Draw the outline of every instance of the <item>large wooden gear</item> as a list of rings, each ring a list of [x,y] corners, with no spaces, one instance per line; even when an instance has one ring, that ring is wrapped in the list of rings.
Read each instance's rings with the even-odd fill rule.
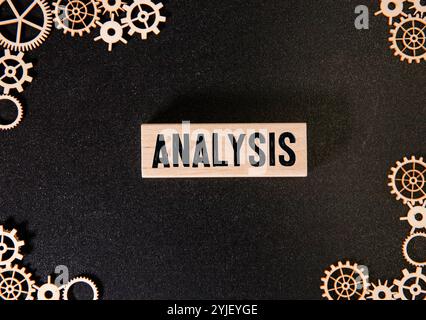
[[[14,51],[26,51],[31,50],[39,46],[44,42],[51,31],[52,25],[52,13],[49,4],[44,0],[32,0],[26,8],[20,12],[13,3],[13,0],[6,0],[3,6],[8,6],[14,17],[5,19],[0,19],[0,45]],[[26,39],[26,35],[24,33],[24,27],[30,28],[34,33]],[[41,19],[41,23],[32,21],[31,16],[37,14],[37,12]],[[9,28],[14,28],[10,35],[8,35]]]

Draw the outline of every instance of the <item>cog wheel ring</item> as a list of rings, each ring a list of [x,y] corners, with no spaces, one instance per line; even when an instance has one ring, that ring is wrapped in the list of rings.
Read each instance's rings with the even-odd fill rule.
[[[19,252],[20,248],[24,245],[24,241],[20,241],[17,237],[17,233],[16,228],[9,232],[3,229],[3,226],[0,225],[0,266],[9,267],[13,261],[18,260],[22,260],[23,256]]]
[[[403,255],[407,262],[414,266],[418,267],[422,267],[426,266],[426,261],[421,262],[417,261],[414,260],[410,255],[408,251],[408,247],[411,241],[415,240],[417,238],[421,238],[426,239],[426,233],[415,233],[407,237],[403,244],[402,249]]]
[[[395,24],[395,28],[391,30],[391,37],[388,39],[391,43],[391,47],[394,51],[394,56],[399,56],[401,61],[407,60],[408,64],[414,62],[419,63],[426,58],[426,21],[419,17],[408,16],[408,18],[401,18],[400,22]]]
[[[397,299],[406,300],[424,300],[426,297],[426,276],[422,272],[422,268],[418,267],[414,273],[410,273],[406,268],[402,272],[404,277],[400,280],[394,280],[394,284],[398,287],[398,292],[393,296]]]
[[[350,262],[343,263],[339,262],[337,266],[331,265],[329,270],[325,271],[325,277],[322,278],[323,285],[320,287],[323,291],[323,297],[329,300],[365,300],[369,285],[368,280],[368,275],[364,275],[364,270],[356,264],[350,264]]]
[[[69,289],[70,291],[71,287],[78,283],[82,283],[88,285],[91,289],[93,293],[93,297],[92,300],[98,300],[99,296],[99,292],[97,287],[95,283],[91,280],[87,278],[83,277],[76,277],[70,281],[65,285],[63,295],[63,299],[66,300],[70,300],[69,293]]]
[[[24,54],[23,52],[19,52],[17,55],[11,54],[11,52],[7,49],[4,54],[4,56],[0,58],[0,69],[4,72],[0,77],[0,86],[4,88],[4,93],[8,94],[10,90],[15,89],[19,92],[23,92],[23,83],[32,81],[32,77],[28,75],[29,70],[33,67],[32,63],[27,63],[23,60]]]
[[[0,270],[0,297],[4,300],[33,300],[34,298],[32,295],[35,290],[33,289],[34,282],[31,278],[31,274],[26,272],[25,268],[20,269],[16,264],[13,268],[8,267]]]
[[[70,33],[72,37],[76,34],[83,36],[84,32],[90,33],[91,29],[95,27],[97,22],[100,18],[99,17],[100,10],[98,7],[98,0],[59,0],[53,4],[54,6],[54,21],[61,30],[62,28],[64,33]]]
[[[0,95],[0,101],[5,100],[7,100],[13,103],[17,110],[17,115],[14,121],[8,124],[1,124],[0,122],[0,130],[8,130],[13,129],[19,125],[22,120],[24,112],[23,109],[22,105],[17,98],[14,97],[9,95]],[[0,244],[0,266],[1,264],[1,242]]]
[[[397,162],[397,166],[391,169],[392,174],[387,177],[391,180],[388,185],[391,187],[391,193],[396,195],[397,200],[401,200],[406,204],[410,203],[414,205],[418,202],[421,203],[426,199],[426,193],[424,189],[426,185],[426,163],[423,162],[423,158],[416,159],[413,155],[410,159],[404,158],[403,162]]]
[[[0,25],[3,27],[7,27],[12,25],[16,25],[16,31],[12,32],[14,39],[13,39],[0,31],[0,44],[5,47],[14,51],[26,51],[31,50],[39,46],[44,42],[51,31],[52,25],[52,12],[47,1],[43,0],[33,0],[21,14],[16,9],[12,1],[8,1],[7,3],[14,15],[14,18],[7,20],[0,20]],[[42,23],[40,24],[30,21],[27,17],[32,13],[40,9],[43,19]],[[24,34],[22,26],[28,27],[35,31],[35,35],[28,40],[23,40],[23,36]]]
[[[126,17],[120,20],[122,21],[124,27],[129,27],[128,35],[132,35],[138,32],[143,40],[147,39],[149,33],[159,34],[160,32],[158,25],[162,22],[166,22],[166,17],[162,16],[161,15],[160,11],[163,6],[162,3],[155,4],[149,0],[136,0],[129,6],[124,4],[124,8],[126,12]]]

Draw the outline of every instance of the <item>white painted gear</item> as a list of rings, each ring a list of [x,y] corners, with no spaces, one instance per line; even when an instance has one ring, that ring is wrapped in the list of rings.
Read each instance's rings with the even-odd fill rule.
[[[373,283],[372,282],[370,292],[368,298],[368,299],[375,300],[395,300],[394,297],[394,293],[393,291],[394,285],[389,286],[387,281],[386,280],[383,284],[379,279],[377,286]]]
[[[124,1],[120,0],[98,0],[100,1],[100,5],[101,11],[103,8],[103,10],[102,14],[107,15],[105,14],[109,14],[111,19],[112,19],[116,16],[117,16],[122,12],[124,12],[123,5],[127,4]]]
[[[7,0],[7,4],[10,8],[14,15],[14,18],[5,20],[0,19],[0,44],[4,47],[16,51],[26,51],[31,50],[39,46],[44,42],[51,31],[52,25],[52,14],[50,6],[46,0],[33,0],[20,14],[11,0]],[[42,23],[37,23],[30,21],[27,17],[37,12],[40,11],[42,15]],[[28,27],[35,31],[34,36],[32,36],[27,40],[23,40],[24,32],[22,26]],[[8,36],[6,32],[1,30],[12,25],[16,25],[16,29],[12,32],[12,36]]]
[[[406,261],[410,264],[417,267],[422,267],[426,266],[426,261],[417,261],[412,258],[411,257],[408,251],[408,247],[411,241],[412,241],[417,238],[421,238],[426,239],[426,233],[415,233],[410,235],[405,239],[405,240],[402,246],[402,249],[403,255]]]
[[[32,274],[26,272],[25,268],[19,268],[16,264],[12,267],[7,267],[0,270],[0,299],[7,300],[34,300],[34,297],[32,295],[35,291],[34,287],[34,282],[31,278]]]
[[[24,241],[19,240],[17,236],[17,231],[14,229],[10,232],[4,229],[2,225],[0,225],[0,267],[10,267],[12,263],[16,260],[22,260],[23,256],[20,253],[20,248],[24,246]]]
[[[56,24],[58,29],[62,29],[64,34],[69,33],[73,36],[77,35],[82,36],[85,32],[90,33],[91,29],[96,27],[96,24],[99,19],[100,10],[98,6],[99,4],[97,0],[59,0],[53,4],[54,6],[54,21]]]
[[[124,32],[123,27],[119,22],[115,21],[112,18],[112,20],[102,23],[98,21],[98,25],[100,26],[100,35],[94,39],[95,41],[102,40],[106,43],[108,44],[108,51],[112,51],[112,45],[121,42],[127,45],[127,41],[123,38],[123,34]]]
[[[17,110],[17,115],[15,119],[15,120],[10,123],[6,124],[1,124],[0,122],[0,130],[9,130],[13,129],[19,125],[22,120],[24,112],[23,109],[22,105],[18,99],[12,96],[8,95],[0,95],[0,101],[5,100],[9,101],[14,104]],[[2,261],[1,254],[2,250],[1,249],[1,243],[0,246],[0,266],[1,264],[1,259]],[[1,228],[0,230],[0,235],[1,233]]]
[[[364,269],[356,264],[338,262],[338,266],[331,265],[329,270],[325,270],[325,276],[321,279],[323,283],[321,287],[323,292],[322,296],[330,300],[365,300],[367,295],[369,286],[368,275],[365,274]]]
[[[412,228],[409,234],[413,234],[417,229],[422,229],[426,228],[426,201],[424,201],[423,205],[419,206],[413,206],[409,201],[408,205],[410,209],[406,217],[401,217],[400,220],[403,221],[407,221],[410,225]]]
[[[388,184],[391,188],[391,193],[396,196],[397,200],[402,200],[406,204],[410,203],[415,206],[417,202],[422,203],[426,198],[426,164],[421,156],[418,160],[415,156],[412,156],[409,160],[406,156],[402,162],[398,161],[396,167],[391,168],[391,174],[387,177],[391,180]]]
[[[426,276],[422,272],[422,268],[418,267],[414,273],[410,273],[406,268],[402,272],[404,277],[400,280],[394,280],[394,285],[398,286],[398,292],[394,294],[395,299],[406,300],[424,300],[426,297]]]
[[[92,280],[85,277],[76,277],[67,283],[64,288],[63,295],[63,300],[70,300],[69,293],[70,288],[77,283],[81,283],[85,284],[89,286],[93,292],[93,296],[92,300],[98,300],[99,298],[99,293],[98,289],[96,285]]]
[[[410,15],[406,18],[401,18],[400,22],[394,24],[394,27],[391,31],[391,36],[389,40],[395,56],[399,56],[401,61],[406,61],[410,64],[414,62],[419,63],[426,59],[426,20],[419,17],[415,17]]]
[[[10,53],[9,49],[6,49],[3,57],[0,58],[0,68],[1,72],[0,81],[0,86],[4,88],[4,94],[8,94],[10,90],[15,89],[19,92],[23,92],[23,83],[32,81],[32,77],[28,75],[29,71],[33,66],[32,63],[26,63],[23,59],[24,53],[20,52],[16,55]]]
[[[126,17],[120,20],[122,21],[124,27],[129,27],[128,35],[132,35],[138,32],[143,40],[147,39],[148,34],[151,33],[158,35],[160,31],[158,27],[160,23],[166,21],[166,17],[161,16],[160,10],[164,7],[162,3],[155,4],[149,0],[136,0],[130,5],[123,5],[126,12]]]
[[[418,14],[422,16],[426,13],[426,4],[424,4],[423,5],[422,0],[407,0],[412,3],[414,4],[410,7],[410,9],[415,10],[415,14]]]
[[[388,18],[388,21],[389,25],[392,25],[395,18],[402,16],[406,17],[407,15],[404,11],[404,6],[405,0],[381,0],[380,5],[380,11],[376,12],[375,15],[379,15],[381,14]]]
[[[33,286],[37,291],[37,300],[49,300],[56,301],[61,299],[61,295],[60,288],[55,285],[55,284],[51,282],[51,278],[52,277],[48,276],[48,282],[39,287],[37,286]]]

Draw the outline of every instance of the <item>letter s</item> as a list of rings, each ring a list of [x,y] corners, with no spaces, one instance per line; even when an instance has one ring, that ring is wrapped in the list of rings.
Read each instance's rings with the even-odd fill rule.
[[[294,151],[286,144],[286,139],[289,139],[289,142],[293,144],[294,143],[296,142],[296,138],[293,134],[289,132],[284,132],[286,133],[281,134],[279,138],[279,144],[283,151],[284,151],[288,154],[289,158],[287,161],[285,155],[280,155],[279,157],[279,161],[282,166],[284,166],[289,167],[294,165],[296,161],[296,155]]]

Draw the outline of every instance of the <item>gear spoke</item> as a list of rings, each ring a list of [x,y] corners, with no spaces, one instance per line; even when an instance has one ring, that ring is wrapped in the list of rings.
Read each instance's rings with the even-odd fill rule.
[[[20,17],[20,15],[16,8],[11,0],[7,0],[7,2],[9,6],[13,12],[16,18]]]
[[[5,25],[14,24],[18,23],[18,19],[16,18],[12,19],[6,20],[3,21],[0,21],[0,25]]]
[[[41,31],[43,30],[43,27],[27,20],[25,19],[23,19],[22,22],[28,25],[33,28],[38,30]]]
[[[33,1],[25,10],[21,15],[20,17],[23,18],[36,6],[37,2],[34,0]]]

